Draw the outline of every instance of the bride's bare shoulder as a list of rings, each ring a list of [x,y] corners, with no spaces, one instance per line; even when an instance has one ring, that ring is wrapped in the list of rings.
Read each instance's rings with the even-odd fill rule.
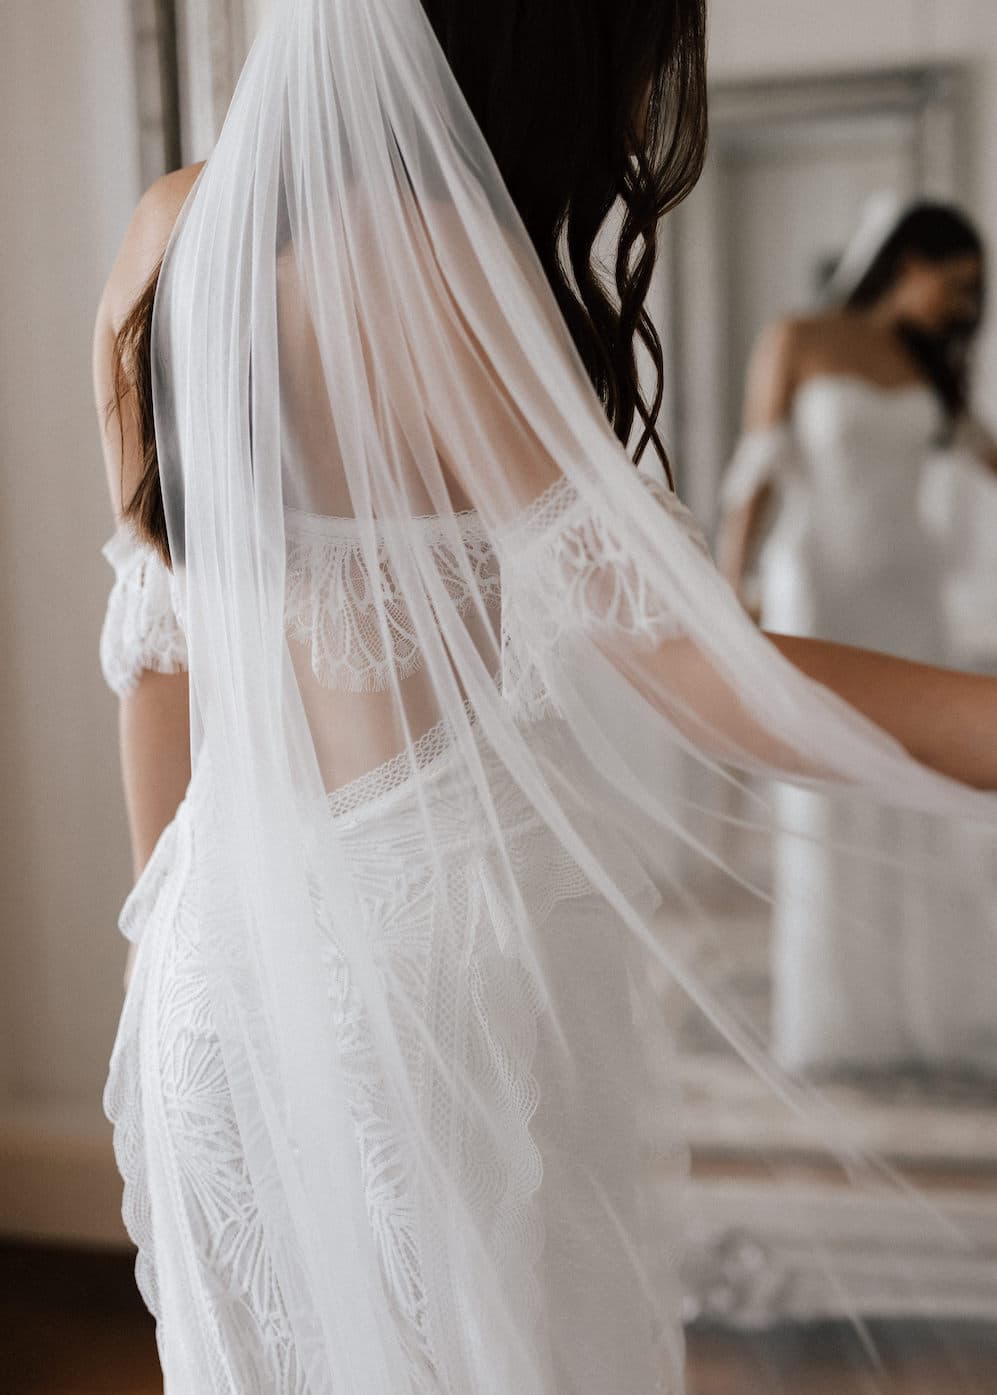
[[[807,315],[787,316],[768,325],[758,338],[753,353],[753,375],[755,379],[779,383],[781,396],[789,398],[794,384],[825,359],[843,354],[847,358],[856,333],[853,318],[835,309]]]
[[[844,318],[836,309],[822,312],[787,316],[770,324],[760,337],[760,342],[768,347],[769,352],[783,357],[800,355],[830,335],[839,334],[844,327]]]
[[[181,209],[203,166],[203,162],[173,171],[156,180],[142,196],[130,221],[102,297],[101,315],[115,330],[125,318],[158,267]]]
[[[792,316],[772,322],[761,333],[755,343],[749,364],[745,392],[745,424],[747,428],[760,429],[785,420],[789,413],[802,365],[819,334],[816,317]]]

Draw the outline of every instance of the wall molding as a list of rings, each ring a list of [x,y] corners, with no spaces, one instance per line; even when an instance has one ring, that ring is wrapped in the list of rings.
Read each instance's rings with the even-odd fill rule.
[[[686,1290],[687,1319],[751,1331],[787,1322],[852,1321],[857,1314],[865,1319],[993,1322],[997,1311],[997,1194],[987,1189],[930,1188],[916,1201],[884,1188],[882,1194],[855,1194],[839,1182],[800,1184],[734,1181],[725,1178],[691,1181],[688,1190]]]
[[[725,1176],[693,1178],[685,1187],[686,1233],[685,1307],[687,1320],[753,1330],[781,1323],[851,1319],[857,1311],[865,1318],[993,1321],[997,1308],[997,1194],[984,1188],[930,1188],[921,1204],[885,1191],[882,1195],[854,1194],[838,1182],[813,1180],[795,1186]],[[97,1127],[72,1107],[8,1111],[0,1116],[0,1233],[7,1239],[104,1249],[132,1250],[121,1216],[122,1182],[114,1160],[110,1123]],[[839,1281],[834,1288],[826,1282],[829,1263]],[[675,1192],[670,1189],[661,1204],[675,1205]]]

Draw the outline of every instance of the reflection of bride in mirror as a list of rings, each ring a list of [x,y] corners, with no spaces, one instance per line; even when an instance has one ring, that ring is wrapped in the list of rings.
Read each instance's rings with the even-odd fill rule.
[[[980,323],[984,294],[984,248],[978,232],[960,212],[946,205],[919,202],[903,211],[881,199],[871,207],[830,283],[832,308],[810,318],[784,320],[762,333],[748,377],[746,429],[724,483],[718,558],[750,609],[758,605],[765,628],[866,646],[925,662],[944,663],[949,658],[942,604],[943,554],[919,514],[920,482],[929,458],[940,446],[956,444],[997,470],[997,446],[969,412],[968,354]],[[806,791],[788,788],[779,794],[783,816],[799,836],[782,838],[776,852],[771,975],[773,1047],[787,1065],[806,1069],[879,1068],[911,1064],[992,1069],[997,1063],[997,1023],[987,987],[996,971],[984,898],[970,896],[972,847],[941,847],[939,828],[923,817],[844,802],[834,809]],[[860,844],[889,860],[929,867],[936,857],[967,866],[966,892],[959,905],[932,892],[931,879],[916,888],[897,875],[865,886],[833,850],[833,842]],[[821,907],[845,900],[877,927],[859,946]]]
[[[831,308],[815,316],[781,321],[764,332],[754,353],[747,390],[746,430],[724,481],[720,563],[747,603],[760,605],[765,627],[858,644],[925,661],[945,661],[940,552],[918,514],[919,483],[928,458],[939,446],[956,440],[997,469],[997,447],[968,412],[968,353],[981,320],[985,256],[980,235],[961,213],[945,204],[919,203],[899,212],[891,200],[875,200],[830,283]]]

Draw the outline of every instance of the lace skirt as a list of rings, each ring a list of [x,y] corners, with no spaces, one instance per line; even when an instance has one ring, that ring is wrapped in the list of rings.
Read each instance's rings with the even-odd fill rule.
[[[335,796],[337,832],[362,894],[367,932],[402,973],[433,1039],[493,1102],[505,1121],[501,1146],[466,1127],[455,1143],[453,1111],[445,1126],[448,1162],[490,1242],[504,1289],[548,1364],[549,1377],[535,1395],[618,1395],[625,1368],[628,1395],[680,1395],[682,1347],[675,1276],[679,1218],[673,1195],[648,1190],[649,1166],[640,1141],[648,1105],[635,1064],[633,977],[623,949],[627,937],[569,857],[512,788],[498,789],[507,856],[550,959],[547,971],[570,976],[559,1024],[586,1044],[584,1091],[558,1077],[558,1053],[533,976],[506,936],[507,911],[487,829],[475,825],[473,802],[441,752],[422,771],[421,798],[431,797],[436,825],[451,830],[447,856],[427,857],[410,782],[366,781]],[[121,912],[121,930],[139,945],[103,1094],[125,1187],[123,1215],[138,1252],[135,1278],[154,1317],[167,1395],[191,1395],[192,1360],[186,1334],[172,1321],[169,1287],[160,1271],[182,1267],[205,1309],[213,1348],[193,1359],[207,1364],[198,1389],[239,1391],[239,1395],[307,1395],[308,1389],[258,1216],[207,990],[197,910],[197,818],[208,784],[200,771]],[[427,1234],[404,1143],[379,1092],[362,1007],[332,946],[323,967],[339,1026],[368,1210],[389,1305],[411,1364],[411,1395],[486,1395],[479,1379],[471,1382],[466,1343],[471,1319],[447,1270],[446,1247]],[[415,1033],[406,1044],[427,1121],[447,1114],[440,1083]],[[621,1219],[645,1241],[647,1266],[657,1274],[651,1302],[616,1229]],[[585,1224],[588,1252],[578,1252],[571,1212],[591,1214],[596,1196],[608,1215],[605,1229]],[[620,878],[646,911],[659,899],[636,866],[627,865]],[[158,1245],[186,1235],[184,1265],[163,1264]],[[163,1204],[182,1212],[181,1226],[156,1224]],[[150,1148],[158,1176],[169,1175],[169,1186],[150,1185]],[[578,1119],[574,1138],[565,1127],[565,1107]]]

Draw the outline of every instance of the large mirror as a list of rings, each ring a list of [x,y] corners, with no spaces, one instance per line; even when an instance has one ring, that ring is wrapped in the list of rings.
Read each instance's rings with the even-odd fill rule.
[[[879,1152],[984,1242],[970,1255],[941,1233],[928,1244],[918,1223],[898,1249],[896,1232],[911,1221],[886,1205],[855,1205],[800,1130],[745,1067],[688,1013],[680,1036],[699,1228],[699,1261],[689,1277],[689,1310],[701,1320],[748,1327],[843,1316],[820,1275],[821,1255],[834,1255],[865,1317],[992,1317],[997,1308],[997,1080],[987,1066],[994,1041],[958,1056],[885,1048],[880,1040],[842,1053],[833,1026],[820,1027],[820,983],[827,953],[813,943],[787,968],[787,937],[819,939],[819,928],[783,925],[777,898],[769,913],[732,904],[716,979],[750,986],[758,1021],[774,1040],[796,1021],[790,1048],[824,1073],[829,1094],[863,1144]],[[659,318],[674,366],[670,402],[672,437],[684,495],[717,535],[722,520],[724,476],[742,441],[753,349],[767,325],[812,319],[822,336],[827,284],[873,208],[902,210],[918,199],[962,203],[967,189],[966,74],[947,66],[718,86],[713,95],[711,152],[703,181],[668,228],[669,264],[659,292]],[[890,448],[911,456],[904,478],[941,564],[934,574],[947,657],[965,665],[991,669],[997,659],[997,593],[992,552],[982,520],[997,518],[997,492],[986,462],[942,433],[927,432],[923,462],[911,455],[910,420],[930,393],[863,383],[864,359],[804,410],[818,416],[817,435],[856,452],[858,472],[830,482],[869,517],[880,507],[896,573],[917,571],[919,554],[904,555],[905,535],[888,529],[908,505],[884,497],[877,475]],[[856,593],[872,615],[881,605],[896,624],[898,600],[874,574]],[[900,907],[883,930],[901,941],[918,939],[918,909]],[[952,917],[953,955],[972,958],[979,943],[970,925]],[[913,836],[911,828],[869,829],[885,849]],[[759,1165],[774,1145],[786,1164],[777,1180]],[[906,1267],[906,1299],[897,1312],[895,1274],[898,1253]],[[978,374],[972,390],[986,421],[988,383]],[[861,625],[861,615],[847,614],[845,631],[820,636],[850,640],[847,624]],[[829,875],[802,859],[797,876]],[[981,872],[972,850],[960,849],[968,871]],[[821,1242],[815,1250],[798,1243],[804,1229]],[[976,967],[984,975],[995,968],[985,953]],[[862,568],[843,551],[839,566]],[[877,989],[885,1003],[892,990],[885,981]],[[824,572],[817,584],[831,588],[835,579]],[[988,906],[967,911],[985,921]],[[683,1015],[666,993],[667,1011]],[[807,618],[806,605],[785,612]]]

